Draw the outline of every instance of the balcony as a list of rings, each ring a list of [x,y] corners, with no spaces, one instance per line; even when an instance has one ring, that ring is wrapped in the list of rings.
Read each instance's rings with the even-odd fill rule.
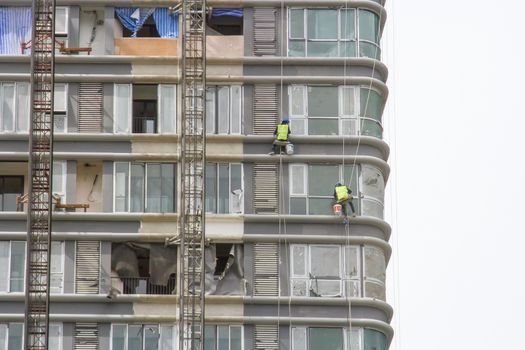
[[[111,286],[122,294],[138,294],[161,295],[170,295],[176,293],[176,276],[171,276],[168,280],[167,285],[165,286],[153,284],[150,277],[111,277]]]

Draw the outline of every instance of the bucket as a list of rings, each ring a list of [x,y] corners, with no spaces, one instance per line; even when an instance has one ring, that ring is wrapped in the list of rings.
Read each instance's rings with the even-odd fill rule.
[[[290,143],[289,142],[286,146],[286,154],[291,155],[295,154],[294,153],[294,145]]]
[[[342,214],[342,205],[338,203],[337,203],[333,205],[333,210],[335,215],[341,216]]]

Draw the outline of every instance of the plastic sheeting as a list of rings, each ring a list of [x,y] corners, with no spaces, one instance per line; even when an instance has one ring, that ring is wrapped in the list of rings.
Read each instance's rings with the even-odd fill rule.
[[[22,54],[21,48],[21,44],[30,40],[31,39],[32,19],[31,7],[0,7],[0,54],[7,55],[18,55]],[[29,54],[30,50],[26,50],[25,54]]]
[[[243,18],[243,8],[218,8],[212,10],[212,17],[220,17],[227,16]]]
[[[115,11],[122,25],[132,32],[132,37],[136,37],[138,32],[142,27],[148,18],[152,15],[154,19],[157,30],[161,38],[177,38],[179,35],[179,17],[178,13],[172,13],[166,8],[140,8],[132,7],[130,8],[115,8]]]
[[[207,295],[245,295],[244,280],[243,253],[243,246],[238,244],[233,244],[231,248],[226,266],[221,276],[214,275],[216,268],[217,261],[216,250],[216,245],[214,244],[205,249],[205,291]]]

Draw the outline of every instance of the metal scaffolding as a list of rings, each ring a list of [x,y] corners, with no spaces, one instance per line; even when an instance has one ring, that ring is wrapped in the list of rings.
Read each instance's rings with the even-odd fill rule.
[[[206,86],[205,47],[205,0],[184,0],[182,14],[182,102],[181,161],[181,182],[180,253],[180,268],[179,336],[179,350],[194,350],[203,349],[204,315],[204,272],[205,212],[204,208],[205,178],[205,108]]]
[[[46,350],[48,345],[49,311],[49,294],[52,202],[53,136],[53,98],[54,76],[54,59],[55,41],[54,34],[55,0],[33,0],[32,9],[33,18],[31,64],[31,93],[29,147],[29,183],[27,225],[27,252],[25,298],[25,349],[36,350]]]

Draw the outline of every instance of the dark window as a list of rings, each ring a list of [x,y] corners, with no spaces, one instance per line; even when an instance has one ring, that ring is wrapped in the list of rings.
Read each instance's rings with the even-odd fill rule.
[[[217,17],[213,16],[208,19],[207,23],[208,27],[208,35],[243,35],[243,18],[236,17],[230,16],[223,16]]]
[[[142,27],[137,33],[136,37],[160,37],[160,36],[156,28],[155,21],[154,23],[153,15],[151,15],[146,21]],[[123,37],[130,37],[132,36],[132,32],[128,29],[124,27],[123,28]]]
[[[216,244],[216,264],[214,274],[214,276],[221,276],[224,272],[226,268],[229,259],[233,244]]]
[[[24,186],[24,176],[0,176],[0,199],[1,211],[16,211],[16,200],[17,196],[21,196],[23,194]]]
[[[158,118],[157,115],[157,107],[158,103],[157,98],[157,85],[139,85],[133,85],[133,133],[157,133]]]

